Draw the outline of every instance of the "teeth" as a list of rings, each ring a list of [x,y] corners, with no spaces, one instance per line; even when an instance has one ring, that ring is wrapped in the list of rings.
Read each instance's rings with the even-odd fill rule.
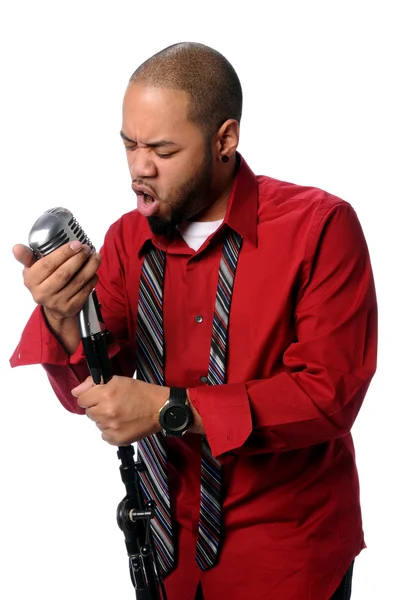
[[[153,200],[150,196],[144,193],[144,200],[145,204],[151,204]]]

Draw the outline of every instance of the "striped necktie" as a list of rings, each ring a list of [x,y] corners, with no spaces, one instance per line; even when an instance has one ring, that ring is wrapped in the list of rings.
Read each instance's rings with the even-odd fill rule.
[[[146,255],[142,269],[139,290],[137,325],[137,379],[164,386],[164,363],[163,315],[162,311],[165,253],[152,246]],[[175,565],[170,504],[167,476],[167,441],[161,432],[138,441],[138,457],[144,464],[147,470],[140,473],[141,485],[146,499],[154,499],[156,503],[155,516],[151,521],[151,531],[162,573],[167,574]],[[226,382],[226,374],[228,324],[234,277],[242,238],[232,230],[228,235],[223,248],[220,264],[213,324],[208,374],[208,383],[215,386]],[[201,487],[199,531],[196,552],[196,559],[201,569],[205,571],[215,564],[219,555],[221,527],[221,465],[212,455],[207,441],[203,437],[202,444]]]
[[[220,549],[222,492],[221,465],[212,455],[207,440],[203,436],[202,444],[200,510],[199,531],[196,549],[196,560],[202,570],[206,570],[212,567],[216,563]],[[228,324],[234,279],[242,238],[234,232],[230,232],[225,242],[221,258],[220,264],[213,323],[208,374],[207,380],[210,385],[220,385],[226,382],[227,343],[228,339]]]
[[[141,273],[138,304],[137,325],[137,379],[164,386],[164,371],[163,360],[164,350],[162,305],[165,253],[152,246],[146,255]],[[167,573],[175,566],[169,492],[168,488],[167,467],[167,445],[164,433],[160,432],[140,440],[137,444],[137,455],[147,469],[140,473],[141,486],[146,500],[152,499],[156,501],[155,514],[150,522],[153,542],[155,546],[160,567],[163,574]]]

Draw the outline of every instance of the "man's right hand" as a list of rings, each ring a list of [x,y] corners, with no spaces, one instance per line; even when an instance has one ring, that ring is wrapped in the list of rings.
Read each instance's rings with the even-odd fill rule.
[[[13,253],[16,259],[24,266],[23,273],[24,284],[29,290],[35,302],[43,307],[46,318],[51,330],[56,334],[69,352],[73,352],[78,340],[76,316],[83,306],[98,281],[97,270],[100,264],[100,257],[98,253],[90,253],[90,247],[77,241],[73,241],[62,246],[39,260],[36,260],[30,248],[21,244],[13,246]]]

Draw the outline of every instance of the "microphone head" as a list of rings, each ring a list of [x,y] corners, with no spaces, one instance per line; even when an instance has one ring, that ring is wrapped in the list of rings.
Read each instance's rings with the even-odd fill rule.
[[[37,259],[49,254],[56,249],[65,244],[72,241],[78,241],[91,247],[93,252],[95,249],[89,238],[68,209],[61,207],[57,207],[48,210],[40,216],[34,224],[29,234],[28,243]]]

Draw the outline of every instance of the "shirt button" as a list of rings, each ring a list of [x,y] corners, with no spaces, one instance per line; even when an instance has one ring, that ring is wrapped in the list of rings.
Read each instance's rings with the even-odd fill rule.
[[[207,376],[202,376],[201,375],[200,380],[203,383],[207,383],[208,381],[208,380]]]
[[[197,323],[201,323],[203,320],[203,319],[202,315],[197,315],[195,316],[195,320]]]

